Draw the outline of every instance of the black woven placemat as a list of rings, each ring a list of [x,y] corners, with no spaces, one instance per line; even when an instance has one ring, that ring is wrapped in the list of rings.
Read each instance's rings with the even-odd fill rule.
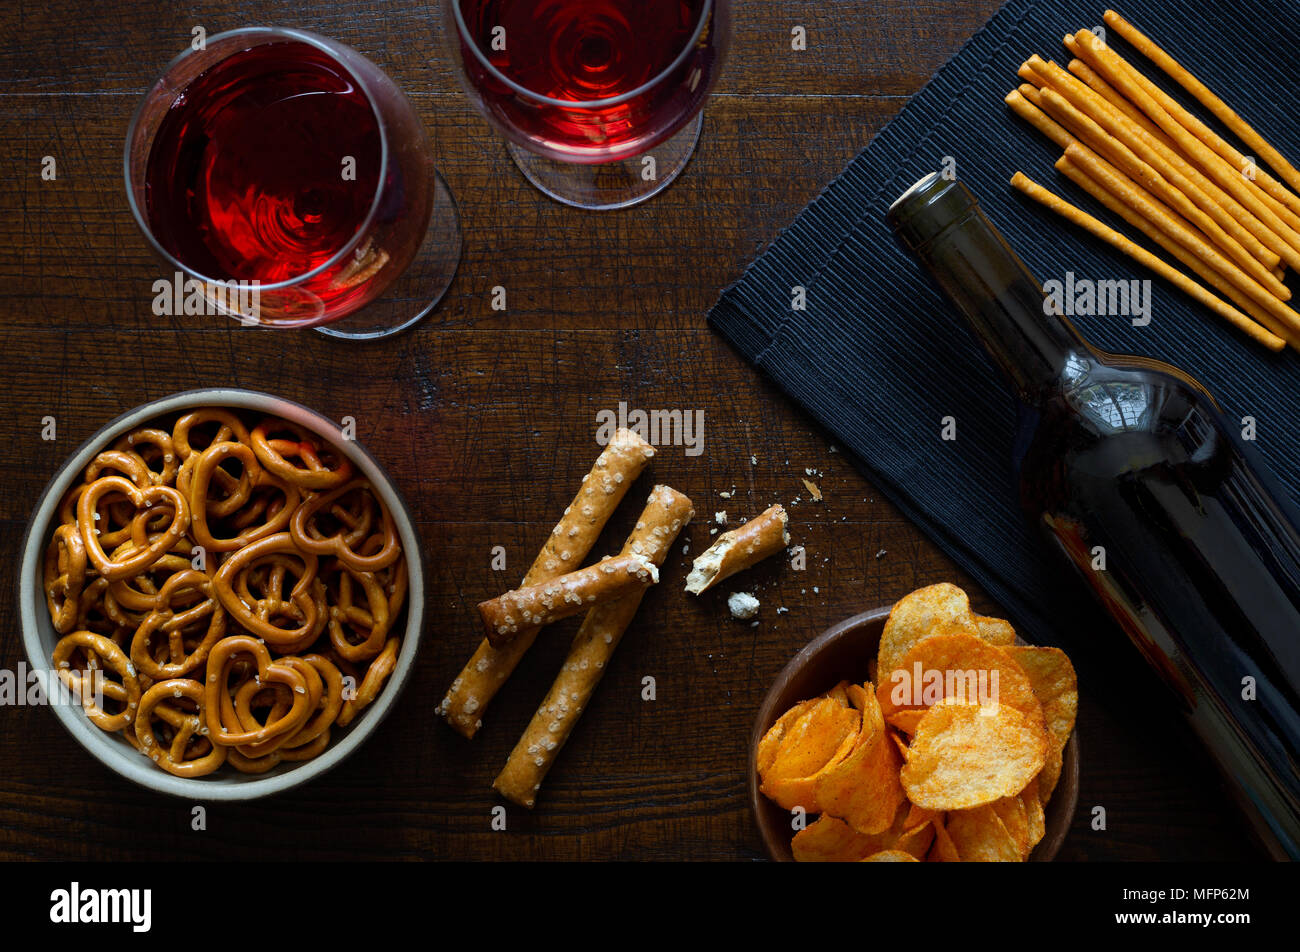
[[[883,217],[891,201],[917,179],[948,161],[1040,281],[1073,273],[1091,279],[1152,277],[1128,259],[1018,195],[1007,183],[1017,169],[1146,244],[1145,240],[1052,169],[1060,150],[1008,112],[1002,97],[1019,83],[1016,69],[1033,51],[1064,64],[1063,35],[1102,23],[1103,5],[1055,0],[1010,0],[724,294],[709,315],[709,323],[835,436],[870,480],[995,598],[1033,641],[1068,642],[1061,616],[1081,611],[1077,595],[1019,511],[1011,462],[1016,408],[1001,379],[953,309],[895,242]],[[1259,448],[1295,501],[1300,504],[1300,445],[1295,436],[1300,407],[1300,354],[1273,355],[1239,335],[1163,281],[1154,281],[1151,325],[1135,328],[1127,317],[1074,317],[1090,342],[1104,350],[1162,358],[1205,382],[1230,415],[1256,417]],[[1218,2],[1161,3],[1127,2],[1118,10],[1199,76],[1291,160],[1300,162],[1300,72],[1291,61],[1300,43],[1294,4],[1267,0],[1242,8]],[[1113,34],[1111,45],[1245,152],[1199,105]],[[957,419],[957,440],[941,440],[941,419]],[[806,288],[806,310],[792,309],[794,287]]]

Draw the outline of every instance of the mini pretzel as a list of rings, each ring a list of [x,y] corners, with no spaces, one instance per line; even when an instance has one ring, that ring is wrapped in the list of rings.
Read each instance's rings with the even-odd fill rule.
[[[76,625],[80,609],[80,598],[87,579],[87,558],[83,541],[77,527],[71,524],[63,524],[56,529],[46,551],[44,563],[44,585],[47,605],[55,630],[62,635],[71,632]]]
[[[210,740],[221,746],[255,746],[285,735],[291,735],[305,723],[315,705],[310,702],[306,677],[293,666],[280,662],[272,662],[265,645],[251,636],[233,635],[220,641],[212,648],[208,658],[203,707]],[[229,730],[222,717],[223,694],[228,704],[227,683],[235,658],[239,653],[251,656],[256,666],[256,680],[261,683],[285,685],[292,692],[292,706],[285,715],[255,729],[244,729],[241,723]]]
[[[220,470],[222,463],[231,458],[239,460],[243,467],[236,492],[230,495],[247,500],[252,496],[253,486],[265,485],[261,468],[253,451],[242,443],[222,442],[213,444],[199,454],[194,464],[189,483],[188,494],[191,510],[191,534],[197,543],[212,551],[233,551],[264,537],[284,530],[294,509],[299,505],[299,494],[296,487],[278,482],[275,487],[284,493],[285,504],[269,514],[264,523],[245,526],[234,538],[215,538],[210,531],[208,519],[208,492],[214,473]],[[218,514],[226,507],[221,504],[213,513]]]
[[[327,447],[330,454],[336,457],[334,468],[321,461],[315,437],[297,425],[281,420],[264,420],[249,433],[249,442],[262,464],[276,476],[301,488],[316,491],[329,490],[341,486],[351,478],[353,467],[347,457]],[[271,438],[269,433],[292,433],[297,439]],[[291,457],[300,460],[302,465],[298,466],[290,462]]]
[[[175,488],[164,486],[149,486],[141,490],[121,476],[107,476],[87,485],[77,501],[78,525],[90,560],[99,574],[111,581],[138,575],[154,563],[181,538],[189,527],[190,519],[189,507],[184,497]],[[97,502],[106,495],[114,492],[121,493],[139,509],[159,502],[170,507],[173,515],[168,528],[146,547],[120,561],[111,561],[104,553],[95,524]]]
[[[617,600],[658,582],[658,568],[641,554],[631,554],[603,560],[595,565],[544,582],[518,589],[478,605],[487,639],[495,646],[506,643],[523,628],[543,626],[578,613],[596,604]]]
[[[397,656],[400,648],[400,638],[393,637],[388,639],[379,655],[371,662],[353,697],[345,701],[336,720],[340,727],[349,725],[359,712],[372,703],[395,668]]]
[[[383,649],[391,621],[389,595],[374,574],[355,571],[340,561],[338,565],[338,590],[334,597],[334,603],[329,609],[328,628],[331,642],[337,654],[348,661],[356,663],[375,657]],[[365,608],[354,603],[354,582],[364,590],[367,604]],[[349,630],[364,635],[360,643],[351,642],[347,636]]]
[[[401,551],[396,529],[387,508],[366,479],[356,479],[328,492],[308,498],[293,514],[289,529],[294,541],[300,549],[320,555],[333,555],[353,569],[364,572],[374,572],[393,564],[400,555]],[[353,547],[367,534],[358,532],[357,528],[345,525],[333,535],[323,537],[314,526],[315,517],[323,510],[329,509],[337,518],[338,512],[330,508],[342,497],[353,491],[369,494],[380,511],[383,543],[376,553],[365,555],[361,554],[360,547]]]
[[[182,416],[175,422],[172,432],[173,448],[183,463],[195,450],[191,443],[190,436],[195,427],[211,423],[219,424],[208,445],[218,442],[231,441],[247,444],[250,437],[249,430],[237,416],[229,411],[217,408],[210,408],[196,411]]]
[[[787,527],[788,517],[782,506],[777,504],[738,528],[721,534],[709,548],[694,560],[692,569],[687,578],[686,591],[698,595],[721,581],[756,564],[762,560],[783,550],[790,540]]]
[[[303,723],[303,730],[307,725],[307,719],[319,708],[324,692],[324,683],[317,669],[298,656],[284,656],[276,662],[296,670],[305,680],[305,689],[293,688],[292,692],[282,685],[261,684],[256,677],[239,686],[232,699],[229,695],[222,695],[222,723],[231,728],[256,731],[291,714],[295,693],[306,693],[308,714]],[[286,732],[257,743],[237,746],[240,753],[249,758],[259,758],[278,749],[302,732],[298,730]],[[254,699],[270,690],[274,696],[266,723],[259,721],[253,712]]]
[[[168,485],[172,484],[176,476],[178,463],[171,434],[160,429],[146,427],[135,430],[119,438],[113,445],[112,449],[119,451],[132,452],[145,463],[150,483]],[[154,447],[158,452],[152,455],[161,463],[161,468],[156,471],[149,468],[149,461],[141,451],[141,447]]]
[[[218,571],[214,581],[214,588],[223,605],[237,623],[273,645],[282,645],[300,641],[314,632],[318,634],[325,622],[320,614],[311,589],[317,574],[317,558],[314,554],[301,552],[288,533],[278,533],[259,540],[231,554]],[[260,559],[277,554],[291,555],[301,562],[301,571],[288,599],[284,599],[282,591],[273,591],[255,603],[245,602],[236,592],[234,587],[237,577]],[[299,624],[293,629],[280,628],[271,622],[277,618],[294,618]],[[284,573],[282,566],[277,566],[278,580],[282,581]]]
[[[188,679],[171,679],[157,682],[141,696],[134,726],[134,733],[140,749],[165,771],[179,777],[200,777],[214,772],[226,761],[227,748],[207,742],[207,752],[195,757],[187,757],[191,741],[197,736],[202,740],[204,692],[201,683]],[[183,714],[171,743],[165,747],[156,741],[152,721],[154,714],[161,715],[165,707],[178,714],[171,702],[185,697],[196,705],[198,714]],[[169,721],[176,721],[174,716]]]
[[[159,592],[156,607],[145,619],[133,635],[130,649],[131,659],[139,671],[156,680],[183,677],[204,663],[212,647],[226,634],[226,614],[214,593],[212,579],[204,573],[190,569],[171,575]],[[183,633],[187,627],[206,618],[208,622],[204,637],[192,651],[186,651]],[[169,662],[159,663],[149,652],[152,636],[159,630],[167,636]],[[177,594],[186,592],[195,593],[204,599],[197,604],[176,613],[172,606]]]
[[[291,759],[306,759],[319,753],[328,743],[331,725],[338,722],[344,703],[343,696],[343,676],[338,667],[321,654],[302,655],[301,661],[313,667],[319,676],[323,686],[323,690],[316,715],[308,721],[300,731],[288,738],[280,748],[282,753]],[[319,743],[324,739],[320,749],[313,752],[308,750]]]
[[[59,678],[71,691],[80,696],[87,715],[95,725],[108,732],[117,732],[134,721],[142,691],[134,667],[120,647],[107,638],[88,631],[77,631],[63,637],[56,645],[52,654],[52,661]],[[80,648],[89,660],[93,655],[121,677],[120,685],[105,680],[102,686],[104,696],[124,704],[123,709],[118,714],[109,714],[96,704],[93,692],[86,687],[81,673],[72,669],[70,661],[72,653]]]

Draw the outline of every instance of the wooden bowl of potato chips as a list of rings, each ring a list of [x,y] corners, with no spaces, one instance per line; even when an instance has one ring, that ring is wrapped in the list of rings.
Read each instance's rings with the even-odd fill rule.
[[[1078,794],[1078,744],[1073,729],[1078,700],[1073,665],[1060,649],[1027,646],[1007,622],[974,614],[963,590],[942,582],[909,594],[893,606],[871,610],[837,624],[806,645],[778,676],[759,710],[751,739],[749,777],[750,803],[768,856],[777,861],[1048,861],[1054,858],[1070,827]]]

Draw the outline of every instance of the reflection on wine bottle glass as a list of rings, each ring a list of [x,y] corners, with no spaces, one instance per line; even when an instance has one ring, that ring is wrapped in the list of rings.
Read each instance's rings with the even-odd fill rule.
[[[723,64],[730,37],[730,0],[464,0],[444,0],[448,41],[470,100],[507,137],[510,154],[529,181],[552,199],[591,210],[621,208],[643,201],[663,189],[681,173],[695,150],[702,124],[701,109]]]
[[[460,258],[461,240],[454,200],[432,163],[426,132],[408,99],[381,70],[350,47],[306,31],[280,28],[247,28],[215,35],[200,49],[189,49],[169,64],[139,105],[127,135],[124,164],[128,198],[134,216],[155,250],[204,294],[209,310],[250,323],[279,327],[315,326],[328,335],[349,338],[378,338],[410,327],[433,309],[451,282]]]

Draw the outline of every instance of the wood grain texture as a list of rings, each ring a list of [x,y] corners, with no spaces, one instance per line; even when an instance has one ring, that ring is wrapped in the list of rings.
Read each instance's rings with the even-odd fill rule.
[[[746,860],[762,854],[745,802],[745,741],[768,683],[806,639],[838,620],[942,578],[967,586],[981,610],[996,612],[965,575],[887,505],[808,420],[705,327],[704,313],[725,287],[995,9],[997,1],[892,3],[738,2],[729,67],[707,109],[702,145],[682,179],[648,204],[617,214],[586,214],[543,199],[515,171],[499,140],[470,107],[450,70],[437,3],[117,2],[17,1],[0,8],[0,164],[5,180],[0,193],[0,354],[0,550],[9,553],[0,582],[0,668],[23,660],[14,607],[14,557],[41,487],[78,443],[119,412],[175,390],[230,384],[273,392],[358,423],[358,437],[392,474],[415,514],[428,556],[428,623],[415,677],[382,729],[346,764],[307,788],[251,805],[209,805],[207,832],[190,830],[190,805],[135,788],[95,763],[43,708],[0,707],[0,857],[81,859],[274,858]],[[164,274],[129,215],[121,179],[121,142],[138,97],[199,23],[210,32],[257,23],[295,24],[345,40],[375,60],[407,91],[433,136],[436,158],[460,205],[466,256],[441,309],[414,332],[388,342],[355,346],[307,332],[270,333],[203,318],[155,318],[150,284]],[[707,545],[712,512],[751,516],[777,500],[789,507],[793,539],[808,546],[807,571],[770,563],[697,600],[681,593],[690,555],[671,555],[531,813],[511,808],[507,832],[490,831],[491,782],[550,682],[579,620],[544,631],[470,743],[451,733],[432,711],[478,639],[473,605],[515,584],[597,452],[594,415],[625,400],[632,407],[704,410],[704,454],[666,446],[601,539],[597,553],[616,551],[653,480],[670,484],[694,498],[700,517],[684,534],[693,555]],[[1102,676],[1082,685],[1080,812],[1060,859],[1257,858],[1206,762],[1155,692],[1112,698]],[[757,628],[731,620],[725,595],[743,586],[764,602]],[[495,284],[508,288],[508,311],[492,312],[487,297]],[[800,481],[810,467],[826,499],[814,505]],[[789,50],[792,25],[808,27],[809,51]],[[490,570],[491,546],[507,548],[507,572]],[[55,155],[59,179],[41,182],[39,161]],[[656,677],[658,700],[640,701],[641,677]],[[44,415],[58,420],[58,440],[39,439]],[[1094,805],[1107,809],[1106,831],[1088,825]]]

